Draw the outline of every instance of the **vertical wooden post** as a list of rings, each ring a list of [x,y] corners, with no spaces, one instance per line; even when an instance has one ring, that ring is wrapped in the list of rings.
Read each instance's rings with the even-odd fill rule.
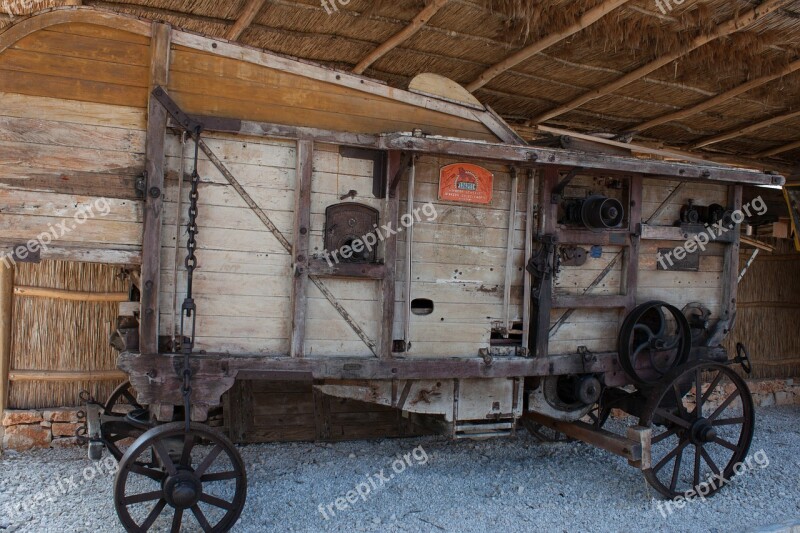
[[[629,225],[630,245],[624,249],[622,275],[623,275],[622,292],[627,296],[626,315],[635,307],[638,276],[640,241],[639,230],[641,226],[643,189],[643,181],[641,176],[632,176],[630,180],[629,199],[630,210],[629,215]]]
[[[722,283],[723,281],[723,293],[721,303],[721,320],[732,321],[735,311],[738,286],[739,262],[740,236],[740,229],[737,223],[732,230],[733,238],[726,248],[724,254]],[[742,185],[733,185],[728,187],[728,208],[734,211],[741,210],[743,189]],[[732,327],[732,322],[728,327]]]
[[[309,140],[298,140],[297,146],[296,180],[295,191],[295,213],[292,248],[294,271],[292,290],[292,334],[290,344],[290,357],[303,357],[306,325],[308,271],[308,257],[311,219],[311,190],[313,170],[313,142]]]
[[[384,242],[384,253],[385,273],[381,285],[381,294],[382,316],[380,337],[379,358],[390,358],[392,354],[394,318],[395,314],[395,294],[397,249],[396,235],[389,235]],[[393,178],[400,169],[401,155],[399,151],[390,151],[388,155],[384,218],[383,223],[397,224],[399,212],[399,194],[392,194],[390,189]]]
[[[11,359],[12,323],[13,305],[14,269],[13,264],[9,264],[5,261],[0,261],[0,417],[8,404],[9,382],[9,374]]]
[[[535,343],[533,356],[538,357],[548,356],[549,342],[550,317],[552,306],[552,295],[553,279],[551,278],[541,281],[535,312],[535,320],[532,320],[532,325],[536,328]],[[539,195],[539,228],[537,234],[541,236],[553,236],[555,229],[555,220],[557,212],[557,205],[552,203],[551,198],[553,189],[557,185],[560,175],[557,167],[547,166],[543,171]]]
[[[514,266],[513,262],[514,250],[515,226],[517,211],[517,201],[519,177],[518,178],[517,168],[512,166],[510,170],[512,178],[511,181],[511,191],[509,211],[509,217],[506,248],[506,255],[504,283],[503,312],[504,325],[505,331],[504,336],[508,338],[508,333],[512,328],[512,323],[510,314],[511,287],[513,280],[513,274]]]
[[[141,354],[158,354],[159,328],[158,324],[160,281],[161,240],[164,176],[165,139],[167,120],[167,113],[154,97],[150,94],[147,121],[145,173],[146,171],[146,182],[142,249],[140,347]],[[152,27],[150,85],[151,89],[156,86],[166,87],[168,83],[169,62],[171,42],[171,29],[169,25],[154,22]]]

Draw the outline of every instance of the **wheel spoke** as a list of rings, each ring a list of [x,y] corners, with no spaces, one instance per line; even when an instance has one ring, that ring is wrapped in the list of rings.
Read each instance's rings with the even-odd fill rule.
[[[653,472],[657,473],[659,471],[675,456],[679,453],[689,444],[689,440],[685,440],[670,452],[663,457],[656,465],[652,467]]]
[[[654,413],[686,429],[690,429],[690,424],[688,421],[681,418],[663,408],[657,408]]]
[[[180,461],[180,466],[191,466],[191,453],[196,443],[196,435],[193,433],[187,433],[184,438],[184,444]]]
[[[197,504],[193,506],[192,505],[191,510],[200,525],[205,532],[212,531],[212,527],[207,520],[200,507]]]
[[[693,487],[698,487],[700,480],[700,472],[701,460],[700,449],[701,447],[697,444],[695,444],[694,459]]]
[[[632,365],[636,358],[645,348],[649,348],[650,345],[649,342],[645,342],[636,347],[631,356],[631,364],[632,362]]]
[[[128,469],[132,472],[145,476],[156,481],[160,481],[167,475],[162,471],[146,467],[136,463],[132,463],[128,465]]]
[[[733,418],[721,419],[711,421],[713,426],[730,425],[740,424],[744,423],[744,417],[737,417]]]
[[[179,533],[181,527],[184,509],[180,508],[175,508],[171,528],[171,533]]]
[[[705,449],[705,447],[700,447],[701,453],[703,458],[707,464],[711,469],[715,475],[719,475],[720,473],[719,469]]]
[[[137,401],[136,399],[130,391],[131,390],[127,389],[126,390],[122,392],[122,394],[134,408],[141,409],[142,407]]]
[[[685,420],[688,420],[689,416],[687,411],[683,403],[683,395],[681,392],[677,382],[673,382],[672,386],[680,417]]]
[[[673,472],[670,485],[670,492],[674,492],[676,487],[680,471],[681,461],[682,463],[683,448],[681,448],[676,457],[673,469]]]
[[[170,456],[168,450],[164,446],[163,441],[159,440],[155,440],[152,445],[153,448],[157,454],[167,472],[171,475],[175,475],[177,472],[176,468]]]
[[[216,507],[221,508],[226,510],[230,510],[234,508],[234,504],[233,503],[211,495],[206,493],[202,493],[200,497],[200,501],[207,503]]]
[[[229,471],[227,472],[213,473],[201,475],[200,480],[203,482],[210,482],[228,480],[239,478],[239,474],[235,471]]]
[[[153,524],[161,513],[165,507],[167,503],[165,499],[161,499],[152,510],[145,521],[141,526],[140,531],[147,531]]]
[[[715,437],[717,438],[714,438],[713,442],[731,450],[737,453],[740,449],[741,448],[719,437]]]
[[[732,393],[708,418],[709,421],[713,421],[718,415],[722,413],[735,398],[739,396],[738,390]]]
[[[655,437],[651,438],[651,444],[655,444],[663,440],[676,433],[678,429],[677,425],[672,427]]]
[[[195,471],[195,475],[202,476],[205,472],[211,465],[216,459],[218,455],[222,452],[222,448],[220,445],[216,445],[209,454],[202,462]]]
[[[649,340],[656,336],[649,327],[643,324],[637,324],[633,326],[633,331],[639,331],[643,332],[647,334]]]
[[[703,394],[700,404],[704,404],[708,400],[718,384],[721,380],[723,376],[723,372],[718,370],[717,374],[710,384],[705,394]]]
[[[673,337],[669,337],[671,340],[672,338],[671,342],[665,344],[660,350],[662,351],[666,351],[674,349],[677,347],[681,340],[681,336],[680,335],[676,335]]]
[[[161,498],[162,494],[162,490],[153,491],[129,496],[122,497],[122,503],[127,506],[129,505],[151,501]]]

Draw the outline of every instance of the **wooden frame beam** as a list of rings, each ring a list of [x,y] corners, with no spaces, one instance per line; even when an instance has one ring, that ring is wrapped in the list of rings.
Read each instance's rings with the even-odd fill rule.
[[[755,155],[755,157],[762,158],[770,157],[778,154],[800,148],[800,140],[761,152]]]
[[[792,73],[800,69],[800,58],[787,65],[775,73],[759,77],[749,81],[701,102],[690,107],[660,116],[632,127],[629,131],[638,133],[662,124],[678,120],[692,116],[721,104],[753,89]]]
[[[795,118],[800,116],[800,111],[793,111],[795,112],[786,113],[764,120],[752,123],[746,126],[734,128],[723,133],[705,138],[695,142],[688,146],[689,149],[697,149],[712,144],[717,143],[744,135],[751,132],[771,126],[775,124]]]
[[[309,256],[311,216],[311,188],[312,180],[314,143],[309,140],[298,140],[297,146],[296,184],[295,189],[295,214],[292,249],[292,259],[294,266],[294,273],[292,287],[292,310],[293,314],[291,328],[290,357],[303,357],[305,353],[304,346],[306,327],[307,305],[307,291],[309,279]]]
[[[449,0],[430,0],[428,4],[418,13],[406,27],[383,43],[365,57],[354,67],[353,72],[356,74],[362,74],[369,66],[389,52],[413,36],[442,8],[447,4]]]
[[[630,0],[605,0],[604,2],[582,14],[576,22],[564,29],[546,36],[536,42],[525,47],[487,69],[465,87],[468,91],[473,92],[482,87],[501,74],[535,55],[545,49],[556,44],[593,24],[614,10],[628,2]]]
[[[236,22],[226,31],[225,38],[232,41],[237,40],[241,35],[250,25],[262,8],[266,2],[266,0],[249,0]]]
[[[737,17],[731,19],[719,25],[713,32],[695,37],[688,45],[660,57],[603,86],[589,91],[568,102],[543,113],[533,119],[533,123],[540,123],[561,115],[581,106],[588,102],[609,94],[644,77],[649,74],[688,54],[692,51],[710,42],[738,31],[754,23],[787,4],[791,0],[765,0],[762,4]]]
[[[78,291],[60,289],[25,286],[15,286],[13,290],[16,296],[45,298],[61,300],[89,302],[124,302],[129,301],[129,296],[127,292],[100,292]]]
[[[52,370],[11,370],[9,373],[9,381],[14,382],[63,382],[86,381],[122,381],[127,379],[127,374],[119,370],[74,371]]]
[[[140,346],[141,353],[158,353],[161,244],[166,129],[167,125],[167,112],[151,93],[149,100],[147,123],[145,164],[146,186],[143,214],[142,264],[141,277],[143,285],[141,295]],[[151,88],[158,85],[167,86],[172,32],[170,25],[153,22],[152,30],[150,80]]]

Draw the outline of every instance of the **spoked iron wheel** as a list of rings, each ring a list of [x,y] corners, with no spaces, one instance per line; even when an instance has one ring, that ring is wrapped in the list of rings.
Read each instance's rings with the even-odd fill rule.
[[[643,471],[648,483],[664,496],[670,498],[685,496],[691,491],[708,496],[718,491],[724,484],[719,475],[727,482],[735,475],[739,463],[744,460],[751,444],[754,426],[754,412],[752,398],[744,381],[729,366],[705,361],[696,361],[675,370],[666,377],[662,385],[654,389],[640,421],[641,426],[652,427],[651,468]]]
[[[154,527],[179,532],[185,521],[185,528],[193,530],[198,526],[205,532],[227,532],[239,518],[246,499],[246,472],[240,455],[234,446],[224,435],[201,424],[191,424],[189,432],[185,432],[185,422],[174,422],[153,428],[142,435],[134,442],[122,458],[115,480],[114,498],[117,514],[128,532],[145,532]],[[157,466],[142,466],[150,463]]]
[[[122,445],[127,439],[136,438],[150,427],[146,422],[148,415],[147,411],[136,399],[136,393],[130,382],[126,381],[119,385],[112,393],[104,406],[105,415],[114,415],[125,419],[118,422],[108,422],[103,425],[103,432],[104,442],[109,452],[120,462],[126,447]]]

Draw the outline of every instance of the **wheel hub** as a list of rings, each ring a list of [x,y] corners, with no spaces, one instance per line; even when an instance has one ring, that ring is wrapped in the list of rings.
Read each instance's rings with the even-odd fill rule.
[[[717,436],[717,431],[713,426],[710,421],[704,418],[700,418],[693,423],[690,431],[692,442],[696,444],[704,444],[713,441]]]
[[[186,509],[195,505],[202,494],[202,483],[199,479],[193,472],[186,470],[181,470],[176,474],[167,478],[164,483],[164,496],[168,503],[175,508]]]

